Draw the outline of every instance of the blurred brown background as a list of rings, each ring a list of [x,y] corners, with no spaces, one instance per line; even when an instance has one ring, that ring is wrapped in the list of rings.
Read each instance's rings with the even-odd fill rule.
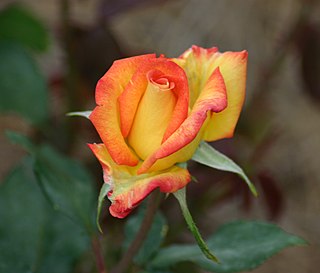
[[[0,9],[13,2],[22,3],[33,12],[45,23],[51,34],[50,49],[37,58],[48,80],[50,87],[50,104],[52,119],[50,126],[57,132],[52,138],[60,149],[86,162],[95,162],[85,144],[98,139],[92,126],[86,120],[72,120],[72,130],[76,131],[76,138],[61,137],[60,133],[66,124],[60,124],[66,112],[76,110],[85,110],[94,108],[94,85],[115,59],[149,52],[162,53],[170,57],[176,57],[193,44],[205,47],[219,46],[220,51],[239,51],[245,49],[249,52],[246,105],[234,138],[216,143],[216,147],[227,154],[246,169],[260,192],[260,198],[253,200],[235,177],[218,172],[213,172],[196,165],[191,165],[191,170],[201,183],[189,186],[190,201],[203,199],[207,210],[196,207],[202,214],[197,216],[201,229],[208,232],[220,224],[232,219],[245,218],[272,220],[288,231],[299,235],[310,241],[310,246],[285,250],[254,271],[258,273],[308,272],[313,273],[319,272],[318,266],[320,237],[320,58],[320,1],[285,0],[281,1],[227,0],[176,0],[172,1],[114,0],[52,0],[40,1],[34,0],[12,1],[1,1]],[[1,179],[22,155],[21,149],[11,146],[2,133],[7,128],[33,135],[32,127],[20,117],[10,114],[1,114],[0,174]]]

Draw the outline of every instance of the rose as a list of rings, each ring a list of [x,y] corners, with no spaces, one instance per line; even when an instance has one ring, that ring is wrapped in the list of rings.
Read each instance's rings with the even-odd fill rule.
[[[201,140],[212,141],[223,138],[232,137],[244,100],[246,75],[247,51],[219,53],[217,48],[205,49],[194,45],[177,59],[169,59],[162,56],[158,58],[153,54],[144,55],[115,61],[113,65],[99,81],[96,88],[96,101],[97,105],[89,117],[101,137],[103,144],[90,144],[89,146],[100,162],[104,171],[104,181],[112,186],[108,196],[111,201],[110,211],[113,216],[123,218],[151,192],[158,186],[162,192],[174,192],[185,186],[190,180],[190,173],[184,168],[179,167],[176,163],[185,162],[190,159],[197,148]]]

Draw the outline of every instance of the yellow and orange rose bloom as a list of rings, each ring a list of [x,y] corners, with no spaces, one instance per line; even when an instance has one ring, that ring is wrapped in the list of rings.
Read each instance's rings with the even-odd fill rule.
[[[111,201],[110,211],[113,216],[123,218],[135,207],[152,191],[157,188],[166,193],[172,193],[186,186],[191,179],[188,170],[176,164],[190,160],[201,141],[211,141],[232,137],[237,122],[243,105],[245,94],[247,58],[247,51],[219,53],[217,48],[206,49],[194,46],[177,58],[156,57],[154,54],[150,54],[117,60],[99,81],[96,88],[96,107],[89,117],[99,134],[103,143],[99,144],[89,144],[89,146],[102,165],[104,172],[104,181],[110,185],[108,196]]]

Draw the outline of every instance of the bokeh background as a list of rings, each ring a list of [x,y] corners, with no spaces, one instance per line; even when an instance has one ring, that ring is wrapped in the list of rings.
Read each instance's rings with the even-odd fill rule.
[[[65,113],[72,111],[89,110],[94,107],[94,85],[110,66],[114,60],[123,57],[153,52],[175,58],[193,44],[205,47],[217,46],[222,51],[231,51],[249,50],[246,103],[234,138],[213,143],[215,147],[228,155],[244,168],[261,193],[259,198],[253,198],[240,180],[232,175],[207,169],[196,164],[189,165],[192,173],[200,183],[191,183],[188,189],[189,202],[200,229],[207,235],[222,223],[239,218],[270,220],[278,224],[287,231],[297,234],[309,241],[310,245],[306,247],[286,249],[252,272],[258,273],[281,272],[318,272],[320,252],[320,85],[320,1],[302,0],[265,1],[259,0],[100,0],[25,0],[17,1],[1,0],[0,12],[14,4],[25,9],[44,24],[47,35],[46,45],[33,55],[39,73],[45,78],[43,93],[30,95],[22,85],[18,99],[20,104],[26,103],[31,105],[33,98],[41,104],[31,106],[41,112],[30,115],[22,106],[16,111],[2,105],[0,109],[0,180],[3,180],[24,154],[22,149],[10,143],[4,134],[5,130],[14,130],[25,134],[35,141],[46,141],[62,152],[84,163],[92,171],[98,189],[101,185],[101,170],[85,143],[100,141],[91,123],[85,119],[65,117]],[[102,225],[118,227],[111,228],[115,247],[122,238],[121,226],[124,221],[105,217]],[[169,199],[161,208],[168,218],[183,224],[177,205]],[[88,272],[90,261],[83,260],[74,272]],[[188,233],[178,229],[178,240],[188,242],[193,241]],[[2,50],[1,71],[6,69],[6,53]],[[0,21],[0,34],[6,33],[4,21]],[[6,79],[19,85],[19,79]],[[44,123],[40,130],[33,124]],[[40,116],[45,106],[46,118]],[[5,100],[5,95],[1,91],[0,100]],[[47,98],[41,101],[40,95]]]

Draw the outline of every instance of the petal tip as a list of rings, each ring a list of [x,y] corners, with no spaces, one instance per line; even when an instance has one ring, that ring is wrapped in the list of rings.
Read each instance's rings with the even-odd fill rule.
[[[205,55],[210,56],[218,52],[218,47],[206,48],[201,47],[196,45],[193,45],[190,49],[196,57],[199,57],[204,54]]]
[[[244,50],[239,53],[241,57],[242,60],[247,60],[248,56],[248,51],[246,50]]]

